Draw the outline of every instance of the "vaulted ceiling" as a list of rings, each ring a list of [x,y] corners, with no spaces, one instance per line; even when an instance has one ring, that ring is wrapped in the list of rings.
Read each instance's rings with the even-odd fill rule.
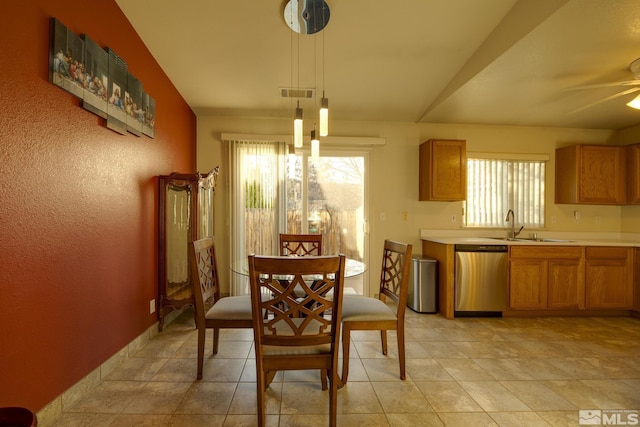
[[[284,17],[285,0],[115,0],[180,93],[197,115],[269,117],[293,117],[294,99],[280,97],[280,88],[315,88],[314,98],[300,100],[307,121],[317,107],[323,90],[329,99],[332,120],[483,124],[619,129],[640,124],[640,111],[625,106],[640,91],[597,103],[633,86],[610,86],[577,90],[577,86],[634,80],[629,64],[640,56],[640,2],[633,0],[329,0],[330,19],[325,29],[314,35],[299,35],[289,29]]]

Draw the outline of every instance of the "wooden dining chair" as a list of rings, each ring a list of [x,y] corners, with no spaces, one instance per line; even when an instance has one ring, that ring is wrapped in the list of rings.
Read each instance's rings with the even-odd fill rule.
[[[322,234],[292,234],[280,233],[280,255],[285,256],[289,255],[306,256],[313,255],[317,256],[322,255]]]
[[[280,256],[317,256],[322,255],[322,234],[303,234],[281,233],[280,236]],[[321,372],[321,379],[322,389],[326,390],[328,386],[326,372]]]
[[[352,330],[381,330],[382,354],[387,355],[387,330],[397,330],[398,355],[400,368],[400,377],[403,381],[406,377],[405,357],[404,320],[406,308],[412,253],[412,245],[385,240],[383,252],[381,275],[378,298],[348,295],[344,298],[342,319],[343,327],[342,337],[343,359],[341,381],[343,386],[347,382],[349,363],[350,335]],[[391,299],[392,305],[387,304],[387,298]]]
[[[203,369],[205,338],[206,329],[213,329],[213,354],[217,354],[219,341],[219,330],[226,328],[253,328],[250,296],[233,296],[221,298],[214,242],[213,237],[190,242],[189,247],[189,261],[191,272],[195,305],[195,321],[198,333],[197,379],[202,379]]]
[[[330,425],[335,426],[337,417],[338,357],[345,261],[345,255],[294,257],[274,257],[249,255],[249,276],[253,316],[256,364],[258,425],[265,426],[265,392],[277,371],[317,369],[327,372],[329,379]],[[304,289],[305,296],[300,298],[294,290],[298,285]]]

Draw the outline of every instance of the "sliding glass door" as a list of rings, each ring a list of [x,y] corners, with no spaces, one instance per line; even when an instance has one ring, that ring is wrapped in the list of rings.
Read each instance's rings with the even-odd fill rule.
[[[246,277],[242,277],[239,266],[249,253],[268,255],[278,255],[278,233],[300,233],[323,234],[323,254],[344,253],[348,259],[367,264],[368,259],[367,208],[367,195],[366,174],[368,163],[368,153],[322,150],[322,156],[314,160],[304,151],[293,154],[287,153],[287,147],[281,143],[236,143],[231,150],[231,237],[232,280],[232,293],[236,295],[248,292]],[[349,279],[346,284],[349,292],[366,293],[366,274],[361,274]]]
[[[323,235],[324,253],[342,253],[351,258],[364,260],[364,232],[365,211],[364,207],[365,185],[364,181],[365,169],[365,160],[363,156],[336,157],[323,156],[315,161],[310,157],[299,155],[289,155],[289,173],[287,179],[287,233],[318,233]]]

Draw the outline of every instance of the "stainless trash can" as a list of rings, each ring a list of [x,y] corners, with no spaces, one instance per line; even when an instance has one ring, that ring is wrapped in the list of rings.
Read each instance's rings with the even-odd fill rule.
[[[438,290],[437,275],[437,260],[419,255],[412,256],[412,265],[409,283],[407,306],[418,313],[436,313],[438,309]]]

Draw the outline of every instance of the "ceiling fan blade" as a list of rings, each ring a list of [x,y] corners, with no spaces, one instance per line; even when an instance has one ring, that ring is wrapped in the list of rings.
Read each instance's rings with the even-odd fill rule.
[[[622,86],[627,86],[640,85],[640,79],[635,79],[637,80],[626,81],[614,82],[597,84],[577,86],[575,87],[567,88],[564,90],[579,90],[597,88],[609,87]]]
[[[569,114],[573,114],[577,112],[581,111],[599,104],[616,98],[622,96],[636,92],[640,91],[640,87],[628,89],[607,97],[583,106],[573,111],[569,112]]]

